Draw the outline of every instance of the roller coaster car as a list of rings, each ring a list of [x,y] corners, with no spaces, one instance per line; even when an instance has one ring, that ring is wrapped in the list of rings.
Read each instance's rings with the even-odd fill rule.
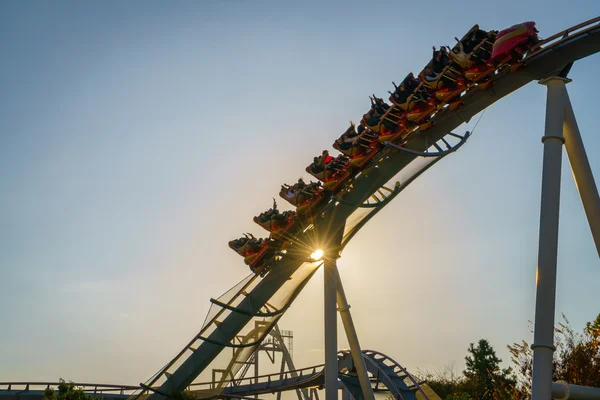
[[[322,186],[324,190],[332,191],[350,176],[351,162],[350,158],[343,154],[341,154],[335,158],[328,156],[325,160],[321,160],[322,155],[319,159],[324,165],[320,167],[314,163],[305,168],[307,172],[322,182]]]
[[[492,63],[496,66],[505,63],[509,63],[519,61],[527,51],[531,49],[539,40],[537,33],[539,32],[535,27],[535,22],[530,21],[515,25],[498,33],[492,49],[491,58]]]
[[[253,259],[246,263],[250,268],[252,272],[263,277],[268,273],[271,268],[267,269],[267,262],[275,256],[277,251],[283,250],[286,246],[284,243],[280,248],[279,245],[282,242],[276,241],[271,241],[264,252],[258,255]]]
[[[493,63],[489,63],[491,56],[492,48],[497,34],[496,30],[487,32],[480,30],[478,25],[475,25],[458,41],[456,46],[450,51],[449,55],[453,62],[463,70],[465,78],[474,82],[479,82],[495,71],[495,67]]]
[[[406,114],[406,119],[410,122],[418,124],[426,120],[437,108],[437,102],[433,103],[428,101],[429,102],[419,102],[414,105]]]
[[[398,129],[398,124],[399,124],[401,115],[396,114],[398,111],[392,106],[390,106],[381,99],[377,99],[379,107],[373,106],[371,108],[363,117],[360,124],[368,127],[371,131],[379,134],[387,132],[387,131],[395,133]],[[385,107],[381,107],[382,103]]]
[[[389,99],[396,107],[404,111],[409,111],[417,105],[424,102],[434,106],[437,102],[431,96],[432,93],[424,83],[420,82],[416,88],[409,94],[401,90],[402,86],[396,87],[393,93],[390,92],[391,95]]]
[[[378,134],[368,129],[367,129],[357,138],[353,140],[352,147],[349,148],[343,147],[348,144],[343,142],[343,136],[334,142],[333,147],[337,150],[346,155],[349,156],[352,167],[356,168],[360,168],[370,160],[374,156],[378,153],[380,145]],[[367,126],[366,122],[362,119],[361,124]]]
[[[307,213],[312,208],[322,200],[324,191],[320,184],[320,183],[311,182],[310,184],[301,186],[297,185],[289,186],[284,185],[279,193],[281,197],[296,207],[296,210],[299,215]]]
[[[408,126],[409,122],[408,121],[407,114],[398,109],[398,113],[403,112],[399,116],[397,120],[397,130],[394,132],[387,130],[380,133],[378,139],[380,143],[391,142],[395,141],[399,137],[400,137],[408,131]]]
[[[251,270],[257,274],[261,274],[264,272],[265,260],[269,259],[275,252],[280,241],[276,241],[267,239],[249,239],[246,237],[242,237],[242,238],[230,241],[228,246],[244,257],[244,261],[246,265],[250,266]]]
[[[459,95],[465,90],[466,86],[465,80],[460,71],[454,68],[452,64],[445,66],[443,70],[438,74],[436,78],[432,80],[427,78],[426,71],[432,67],[430,62],[419,75],[419,77],[428,88],[433,91],[432,97],[441,102],[448,103]],[[411,120],[410,110],[409,112],[409,120]]]
[[[244,260],[245,264],[249,266],[252,272],[258,275],[264,276],[268,271],[265,269],[266,263],[274,255],[277,250],[277,246],[276,242],[270,241],[260,252],[252,256],[246,257]]]
[[[268,247],[268,239],[249,239],[246,237],[241,237],[241,238],[233,240],[229,242],[229,247],[247,260],[248,257],[252,257],[259,253],[266,247]]]
[[[352,137],[348,137],[343,135],[333,143],[332,147],[352,159],[361,156],[369,151],[372,145],[375,141],[378,135],[370,130],[366,130],[359,135]]]
[[[271,233],[271,238],[276,239],[282,236],[294,225],[296,216],[297,215],[295,211],[285,211],[281,213],[275,209],[271,209],[258,215],[254,217],[253,221]]]

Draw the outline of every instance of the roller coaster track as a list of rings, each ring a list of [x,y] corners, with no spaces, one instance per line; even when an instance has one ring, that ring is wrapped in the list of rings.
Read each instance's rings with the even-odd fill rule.
[[[567,73],[572,63],[600,51],[600,16],[544,39],[520,63],[520,68],[500,68],[492,76],[493,85],[483,90],[473,85],[461,96],[462,106],[456,110],[445,108],[438,110],[432,118],[433,123],[427,131],[420,132],[416,128],[403,148],[389,144],[334,196],[330,199],[311,222],[298,227],[285,238],[290,241],[285,254],[280,253],[269,262],[269,272],[262,279],[252,274],[238,285],[238,291],[224,301],[212,302],[220,309],[210,312],[199,334],[170,362],[148,381],[141,385],[142,389],[136,396],[167,397],[190,386],[226,347],[233,348],[233,355],[229,363],[230,375],[234,375],[249,356],[287,309],[321,264],[307,262],[308,255],[317,248],[330,248],[336,239],[342,237],[339,253],[365,224],[406,187],[426,170],[464,144],[467,138],[453,134],[453,130],[497,101],[533,81]],[[254,319],[266,322],[261,332],[253,330],[251,335],[239,341],[240,333],[251,325]],[[227,385],[224,379],[208,397],[220,393]],[[432,146],[438,150],[432,154],[427,151]],[[450,141],[457,139],[459,143],[451,146]]]
[[[317,365],[303,369],[227,381],[225,387],[218,396],[228,398],[242,398],[285,391],[312,388],[318,388],[324,386],[324,365]],[[382,353],[370,350],[363,350],[363,358],[372,377],[371,384],[375,391],[389,391],[397,400],[415,400],[419,392],[419,399],[430,399],[426,387],[422,388],[420,383],[403,367],[398,363]],[[55,388],[60,384],[55,382],[34,382],[30,383],[17,382],[13,383],[0,383],[0,400],[15,400],[21,397],[25,397],[29,400],[41,400],[43,396],[43,389],[51,387]],[[132,391],[139,389],[135,386],[128,386],[76,383],[75,386],[82,388],[85,393],[93,397],[102,397],[106,400],[126,400]],[[358,380],[353,373],[355,367],[349,350],[343,350],[338,353],[338,367],[340,376],[356,399],[361,398],[360,387],[357,392]],[[207,398],[216,397],[214,390],[214,382],[192,384],[189,389],[194,395],[200,398]]]
[[[280,253],[268,262],[269,272],[262,278],[251,274],[219,300],[215,300],[201,330],[175,357],[143,385],[131,398],[158,398],[169,397],[187,388],[193,389],[195,380],[212,364],[225,348],[233,348],[233,354],[228,363],[228,371],[218,383],[202,393],[204,398],[211,398],[226,394],[231,380],[245,363],[317,270],[321,264],[308,262],[308,255],[317,248],[330,248],[335,241],[340,253],[358,231],[408,185],[441,159],[457,150],[468,138],[451,132],[497,101],[533,81],[567,73],[572,63],[600,51],[600,16],[546,38],[521,61],[519,69],[507,68],[498,70],[490,77],[494,84],[485,90],[474,84],[461,96],[462,106],[455,110],[443,108],[435,112],[430,129],[421,132],[417,129],[410,134],[408,142],[400,148],[390,143],[335,195],[331,197],[310,223],[299,224],[285,237],[289,242],[285,253]],[[400,379],[390,379],[388,383],[400,391]],[[317,376],[303,376],[314,384]],[[256,320],[262,322],[261,328],[254,329]],[[377,365],[377,354],[369,357]],[[113,390],[130,390],[130,387],[118,387]],[[375,368],[373,363],[369,362],[367,368]],[[290,381],[302,377],[287,377]],[[428,152],[432,146],[437,152]]]

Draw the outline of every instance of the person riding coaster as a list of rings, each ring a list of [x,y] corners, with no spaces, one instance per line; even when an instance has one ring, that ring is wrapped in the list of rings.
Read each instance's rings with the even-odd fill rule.
[[[320,182],[311,182],[307,185],[302,178],[299,178],[297,183],[291,186],[284,183],[281,187],[280,196],[292,204],[298,207],[306,205],[307,203],[311,203],[311,200],[320,199],[322,190]]]
[[[273,198],[273,206],[269,209],[268,210],[263,212],[257,217],[261,222],[265,222],[270,220],[274,215],[279,214],[279,212],[275,198]]]
[[[405,111],[407,111],[414,107],[417,102],[425,102],[431,97],[424,85],[419,79],[415,78],[411,71],[404,79],[399,86],[392,82],[395,88],[394,92],[387,91],[391,95],[389,99],[393,104]]]
[[[349,170],[351,166],[351,159],[342,153],[335,158],[331,157],[328,151],[324,150],[321,156],[314,158],[314,162],[306,168],[306,171],[323,182],[323,188],[326,190],[331,190],[339,185],[339,183],[349,176]]]
[[[424,68],[418,76],[430,89],[434,91],[433,98],[439,101],[447,102],[461,93],[465,86],[465,80],[462,75],[461,71],[454,66],[450,57],[448,56],[447,47],[443,46],[439,51],[433,45],[433,58]]]
[[[295,222],[296,212],[291,210],[280,212],[277,208],[277,204],[275,199],[273,199],[273,207],[270,209],[254,217],[253,221],[271,233],[271,238],[276,239],[287,231]]]
[[[333,148],[339,151],[343,154],[352,158],[360,156],[370,151],[372,145],[376,142],[378,135],[367,128],[364,125],[360,124],[357,129],[351,120],[351,125],[333,144]]]
[[[250,267],[251,271],[262,276],[268,272],[265,268],[266,262],[274,256],[277,250],[282,250],[280,249],[286,245],[281,240],[261,239],[260,245],[257,247],[252,249],[253,251],[245,255],[244,256],[244,263]]]
[[[470,81],[479,82],[495,70],[494,66],[488,62],[491,57],[491,53],[497,32],[492,30],[488,32],[480,29],[478,25],[474,25],[460,40],[455,37],[457,43],[452,49],[449,55],[453,63],[463,71],[465,77]]]
[[[372,105],[371,109],[367,113],[363,115],[363,119],[361,120],[361,124],[367,126],[372,132],[381,133],[387,131],[394,133],[400,128],[398,126],[402,120],[402,116],[400,112],[393,107],[389,106],[384,100],[373,95],[373,98],[370,97]]]
[[[327,178],[337,174],[342,171],[347,167],[349,163],[349,159],[344,154],[339,155],[335,158],[331,156],[327,150],[323,150],[322,154],[319,156],[314,158],[313,162],[306,171],[314,175],[320,175],[325,179],[317,178],[323,181],[328,179]]]
[[[371,101],[371,108],[376,110],[378,114],[382,114],[382,115],[386,113],[390,107],[385,101],[381,98],[376,97],[374,93],[373,96],[369,96],[369,97]]]
[[[235,239],[229,242],[229,247],[235,251],[240,255],[244,257],[248,257],[253,255],[259,252],[264,246],[268,245],[268,239],[258,239],[249,233],[244,233],[244,236],[240,237],[239,239]]]

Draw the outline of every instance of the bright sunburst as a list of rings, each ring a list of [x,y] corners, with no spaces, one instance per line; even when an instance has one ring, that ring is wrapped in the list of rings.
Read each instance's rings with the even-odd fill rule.
[[[323,256],[324,254],[323,250],[319,249],[316,249],[310,256],[310,258],[315,261],[319,261]]]

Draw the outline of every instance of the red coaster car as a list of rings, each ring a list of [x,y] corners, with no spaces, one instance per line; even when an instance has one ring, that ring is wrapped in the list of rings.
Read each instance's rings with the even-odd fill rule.
[[[374,156],[379,150],[379,138],[378,134],[365,127],[364,120],[355,131],[353,123],[351,126],[344,134],[333,143],[333,148],[334,148],[350,158],[350,164],[354,167],[360,168]]]
[[[256,273],[262,273],[264,269],[264,262],[274,253],[275,249],[270,246],[273,242],[266,239],[255,239],[252,235],[246,234],[242,237],[229,242],[229,247],[245,258],[243,259],[246,265],[250,266],[251,270]]]
[[[255,255],[260,252],[263,247],[268,244],[268,239],[256,239],[253,235],[249,234],[245,234],[244,236],[238,239],[233,240],[229,242],[229,247],[240,255],[245,258]]]
[[[491,61],[496,65],[508,62],[512,62],[520,60],[525,52],[531,49],[537,43],[539,39],[537,35],[538,31],[535,27],[535,22],[530,21],[515,25],[498,33],[492,49],[491,57]]]
[[[323,197],[323,193],[324,191],[319,182],[312,182],[307,184],[300,178],[297,183],[292,186],[285,184],[281,186],[280,196],[291,204],[295,206],[298,214],[305,214],[317,204],[318,204]]]
[[[324,190],[332,191],[347,178],[350,176],[351,162],[350,158],[342,154],[335,158],[329,155],[328,151],[324,150],[320,157],[315,157],[313,163],[306,168],[307,172],[322,182],[322,186]]]
[[[276,207],[273,208],[262,213],[258,216],[254,217],[253,221],[271,233],[270,237],[273,239],[277,239],[283,235],[294,225],[296,216],[297,215],[295,211],[289,211],[279,212]]]

